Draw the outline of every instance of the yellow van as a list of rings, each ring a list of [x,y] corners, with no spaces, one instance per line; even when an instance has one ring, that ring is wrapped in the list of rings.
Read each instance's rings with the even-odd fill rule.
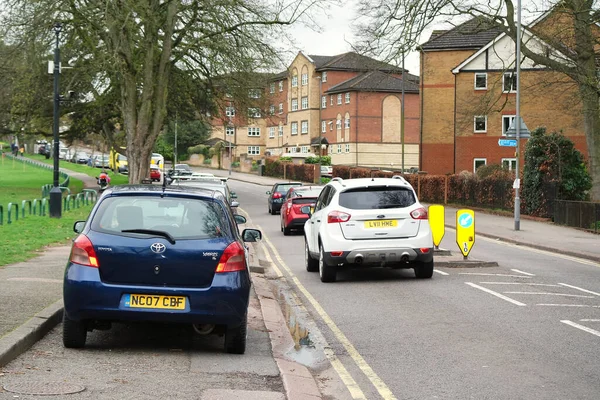
[[[115,150],[111,148],[109,159],[109,168],[114,172],[126,174],[128,173],[128,166],[127,157],[119,153]],[[125,148],[120,148],[124,152]]]

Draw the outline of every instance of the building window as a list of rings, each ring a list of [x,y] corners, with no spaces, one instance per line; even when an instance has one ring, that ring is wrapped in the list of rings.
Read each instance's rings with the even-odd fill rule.
[[[235,127],[233,126],[227,126],[226,129],[226,135],[229,136],[234,136],[235,134]]]
[[[279,84],[279,92],[282,92],[283,90],[283,81],[279,81],[278,86]]]
[[[337,97],[337,104],[340,105],[342,104],[342,94],[338,94]]]
[[[345,151],[346,153],[350,153],[350,144],[346,144],[345,147]]]
[[[308,109],[308,97],[302,97],[301,100],[301,106],[303,110]]]
[[[283,127],[281,124],[278,128],[278,133],[279,137],[282,137],[283,135]]]
[[[348,104],[350,103],[350,94],[349,92],[345,94],[345,103]]]
[[[248,146],[247,149],[247,154],[250,155],[260,155],[260,146]]]
[[[261,94],[259,89],[250,89],[249,92],[249,97],[252,98],[257,99],[261,97]]]
[[[301,133],[303,134],[307,134],[308,132],[308,122],[306,119],[305,121],[301,121]]]
[[[301,82],[302,86],[304,86],[308,85],[308,75],[307,73],[303,73],[301,76]]]
[[[336,122],[336,128],[337,130],[341,130],[342,123],[341,119],[337,119]]]
[[[503,92],[506,93],[512,93],[516,92],[517,81],[517,77],[516,73],[512,72],[508,72],[503,74]]]
[[[297,135],[298,133],[298,122],[292,122],[291,125],[291,135]]]
[[[321,132],[324,133],[326,132],[326,125],[327,125],[326,121],[322,121],[321,124]]]
[[[282,114],[283,112],[283,103],[279,103],[279,106],[278,111],[279,109],[279,114]]]
[[[334,104],[334,98],[332,94],[330,97],[330,105],[333,106]]]
[[[350,118],[346,118],[344,122],[344,126],[346,129],[350,128]]]
[[[293,111],[297,111],[298,109],[298,99],[292,99],[291,102],[291,110]]]
[[[505,136],[508,129],[509,129],[515,118],[515,115],[503,115],[502,118],[502,135]]]
[[[226,107],[226,116],[231,117],[235,116],[235,108],[233,107]]]
[[[275,107],[274,105],[270,105],[269,109],[269,113],[270,115],[274,115],[275,113]]]
[[[261,117],[261,113],[259,108],[250,108],[249,107],[248,112],[249,117],[254,118],[259,118]]]
[[[333,121],[330,121],[328,122],[330,127],[330,131],[334,130],[333,129]]]
[[[271,94],[275,93],[275,84],[274,82],[270,84],[270,92]]]
[[[483,133],[487,132],[487,116],[475,116],[474,119],[474,132],[479,133]]]
[[[322,96],[321,103],[321,108],[325,109],[327,106],[327,100],[326,96]]]
[[[487,88],[487,73],[475,73],[474,78],[474,89],[477,90],[486,90]]]
[[[473,172],[476,172],[477,169],[482,166],[485,166],[487,162],[486,159],[487,158],[475,158],[474,161],[474,167]]]
[[[297,87],[298,85],[298,76],[296,75],[295,74],[292,78],[292,84],[291,82],[292,87]]]
[[[342,153],[342,146],[343,145],[339,144],[337,146],[337,153],[340,154]]]
[[[260,128],[258,127],[248,127],[248,136],[253,136],[257,137],[260,136]]]
[[[274,138],[275,136],[275,127],[269,127],[269,138]]]
[[[297,152],[297,148],[295,147],[291,147],[293,148],[289,148],[289,152],[291,153],[295,153]]]
[[[333,154],[333,146],[329,146],[328,148],[328,152],[329,154]]]
[[[503,158],[502,160],[502,164],[503,168],[510,170],[516,170],[516,159],[514,158]]]
[[[309,153],[309,146],[301,146],[301,153]]]
[[[325,71],[323,72],[322,73],[322,82],[327,82],[327,72]]]

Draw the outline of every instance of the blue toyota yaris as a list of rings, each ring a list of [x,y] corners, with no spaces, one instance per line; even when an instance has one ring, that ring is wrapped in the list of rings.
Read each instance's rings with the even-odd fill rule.
[[[144,185],[125,185],[111,188],[105,192],[91,212],[88,220],[75,223],[74,230],[79,234],[74,241],[64,277],[64,298],[63,341],[66,348],[79,348],[85,345],[87,332],[96,329],[107,329],[113,321],[136,321],[190,323],[199,334],[217,333],[225,335],[225,350],[229,353],[244,354],[246,345],[247,315],[251,282],[248,267],[248,254],[244,242],[255,242],[262,238],[261,231],[246,228],[240,235],[237,224],[247,222],[243,216],[233,215],[226,199],[220,192],[206,189]]]

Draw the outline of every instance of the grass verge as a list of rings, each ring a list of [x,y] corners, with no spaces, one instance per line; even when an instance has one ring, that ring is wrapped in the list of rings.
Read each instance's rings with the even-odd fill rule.
[[[100,174],[101,170],[100,168],[90,167],[86,165],[73,163],[63,160],[59,160],[59,167],[70,170],[76,172],[83,173],[91,177],[96,177]],[[108,169],[106,171],[111,179],[111,185],[128,184],[128,176],[123,174],[115,173]],[[49,165],[53,165],[53,159],[47,159],[41,155],[27,155],[27,157]]]

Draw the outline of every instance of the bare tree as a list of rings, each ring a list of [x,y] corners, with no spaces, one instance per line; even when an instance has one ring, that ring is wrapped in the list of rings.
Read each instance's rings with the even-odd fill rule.
[[[531,11],[541,15],[546,13],[554,20],[542,30],[532,26],[531,30],[538,38],[549,46],[550,50],[542,53],[535,49],[532,42],[522,42],[522,55],[538,64],[565,75],[577,86],[583,112],[582,116],[587,145],[589,166],[593,181],[592,198],[600,202],[600,82],[598,72],[600,37],[600,13],[597,0],[566,0],[546,1],[534,0],[526,3]],[[412,0],[361,0],[359,11],[360,17],[358,26],[359,46],[363,51],[375,54],[388,60],[397,60],[415,47],[425,29],[442,20],[459,20],[461,16],[484,17],[516,42],[517,28],[514,2],[510,0],[499,0],[487,2],[480,2],[473,0],[432,0],[428,1]]]

